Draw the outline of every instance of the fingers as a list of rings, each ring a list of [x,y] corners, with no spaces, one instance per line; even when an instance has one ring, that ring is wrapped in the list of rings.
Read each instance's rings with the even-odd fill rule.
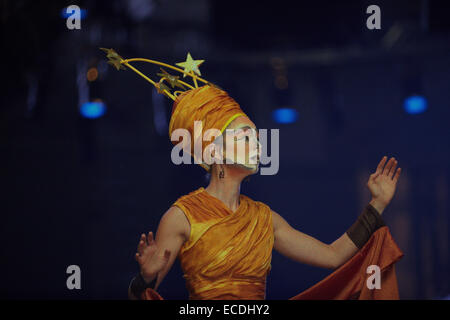
[[[148,245],[146,236],[147,235],[143,234],[141,235],[141,239],[139,240],[143,241],[143,242],[146,248],[147,244]]]
[[[401,170],[401,168],[398,168],[395,175],[393,179],[394,183],[398,183],[397,182],[400,176]]]
[[[371,174],[369,180],[373,180],[377,178],[381,173],[382,172],[376,171],[375,173]]]
[[[374,180],[381,174],[382,174],[388,177],[392,180],[396,182],[398,181],[401,171],[400,167],[396,170],[397,164],[398,166],[398,161],[393,157],[388,161],[386,165],[385,164],[387,160],[387,156],[384,156],[379,163],[377,167],[376,172],[370,175],[369,181],[373,181]]]
[[[393,158],[394,160],[392,163],[391,167],[388,173],[388,177],[392,179],[393,176],[395,172],[396,167],[398,163],[397,160],[394,159],[396,158]]]
[[[139,254],[143,254],[144,251],[147,246],[147,244],[145,234],[142,234],[138,245],[137,250]]]
[[[136,253],[135,256],[135,260],[140,264],[142,264],[142,258],[139,253]]]
[[[148,243],[149,247],[150,246],[154,244],[154,240],[152,231],[151,230],[148,234],[148,239],[147,237]]]
[[[387,159],[387,156],[384,156],[378,165],[377,168],[376,172],[381,173],[382,173],[383,167]]]
[[[401,168],[397,168],[398,162],[395,158],[396,157],[393,157],[389,160],[384,168],[383,167],[387,159],[387,156],[384,156],[380,162],[377,167],[377,171],[373,174],[370,177],[371,180],[375,179],[379,174],[379,173],[385,175],[391,179],[395,182],[397,182],[399,178],[401,172]]]
[[[388,162],[384,168],[382,174],[388,176],[389,174],[389,172],[395,160],[393,157],[388,161]]]
[[[155,240],[154,240],[152,231],[150,231],[147,238],[145,234],[141,234],[140,240],[138,244],[137,251],[135,255],[135,259],[138,263],[142,264],[144,262],[144,258],[143,256],[147,248],[155,244]]]

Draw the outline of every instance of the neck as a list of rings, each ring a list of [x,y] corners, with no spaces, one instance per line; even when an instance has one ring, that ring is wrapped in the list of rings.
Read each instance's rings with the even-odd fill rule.
[[[205,189],[208,193],[215,197],[219,199],[233,211],[233,212],[237,210],[240,204],[239,202],[240,190],[240,184],[244,177],[242,177],[231,171],[224,168],[224,177],[220,179],[219,175],[220,167],[219,170],[212,170],[211,174],[211,178],[209,184]]]

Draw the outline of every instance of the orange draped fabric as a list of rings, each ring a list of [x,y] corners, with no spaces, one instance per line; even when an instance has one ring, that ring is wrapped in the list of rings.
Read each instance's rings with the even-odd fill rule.
[[[327,277],[307,290],[289,299],[292,300],[332,300],[354,299],[367,300],[371,299],[378,300],[386,300],[399,299],[398,287],[395,269],[395,263],[401,259],[403,255],[402,251],[398,247],[391,235],[387,226],[384,226],[373,233],[371,237],[365,245],[347,262]],[[381,289],[369,289],[366,282],[373,272],[367,273],[367,267],[374,265],[379,267],[381,271]]]
[[[239,207],[234,213],[220,200],[210,194],[202,187],[180,198],[172,205],[178,206],[186,215],[191,226],[190,238],[182,247],[178,255],[181,265],[189,294],[189,299],[201,300],[226,299],[265,299],[266,277],[271,268],[272,249],[274,240],[271,211],[268,206],[241,194]],[[147,289],[154,294],[155,290]]]
[[[274,240],[271,210],[267,205],[241,194],[239,208],[234,213],[221,201],[210,194],[202,187],[180,198],[172,205],[178,206],[186,215],[191,225],[190,239],[182,247],[178,256],[183,270],[190,299],[199,300],[208,300],[221,299],[226,300],[265,299],[266,278],[271,268],[271,259]],[[376,231],[365,245],[348,261],[323,280],[305,291],[289,299],[291,300],[320,299],[399,299],[394,263],[404,255],[394,241],[387,227],[382,227]],[[366,272],[369,265],[378,265],[381,270],[381,289],[367,289],[366,280],[371,275]],[[140,298],[146,300],[164,300],[156,290],[147,289]]]
[[[202,146],[202,153],[212,141],[209,141],[209,136],[206,140],[203,136],[208,129],[218,129],[222,134],[230,122],[240,116],[247,116],[243,111],[235,100],[229,96],[227,92],[212,86],[207,85],[186,91],[177,96],[177,98],[173,104],[172,113],[169,125],[169,137],[171,137],[173,132],[177,129],[183,128],[188,130],[191,136],[190,146],[190,150],[186,150],[194,157],[194,146],[195,142]],[[202,121],[202,131],[201,135],[194,136],[194,127],[195,121]],[[209,171],[209,165],[203,162],[201,166]],[[180,141],[172,141],[173,144],[178,144]]]

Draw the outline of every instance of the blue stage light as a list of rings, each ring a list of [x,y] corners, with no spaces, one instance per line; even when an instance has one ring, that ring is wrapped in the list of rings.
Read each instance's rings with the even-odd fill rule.
[[[83,117],[93,119],[103,116],[106,111],[106,106],[103,102],[99,101],[94,101],[96,102],[88,102],[83,104],[80,108],[80,112]]]
[[[67,12],[67,8],[66,7],[61,10],[61,17],[65,19],[69,18],[74,12],[72,11]],[[85,9],[80,9],[80,19],[82,20],[86,18],[87,14],[87,10]]]
[[[427,100],[425,97],[418,95],[412,95],[414,96],[407,97],[404,102],[404,108],[407,113],[412,114],[419,114],[424,112],[427,108]]]
[[[292,108],[280,108],[275,110],[272,113],[272,117],[275,122],[280,123],[286,124],[287,123],[292,123],[296,122],[298,118],[298,111]]]

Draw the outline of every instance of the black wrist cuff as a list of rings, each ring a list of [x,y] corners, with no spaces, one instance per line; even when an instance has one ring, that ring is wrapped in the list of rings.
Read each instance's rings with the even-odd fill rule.
[[[147,288],[151,288],[154,289],[156,284],[157,279],[157,275],[150,283],[146,283],[142,276],[140,272],[133,279],[131,285],[130,284],[130,289],[134,296],[140,299],[142,292],[144,292]]]
[[[363,211],[358,218],[350,228],[346,232],[349,237],[358,248],[361,249],[375,231],[381,227],[386,225],[385,224],[381,216],[375,208],[371,204],[367,204]]]

